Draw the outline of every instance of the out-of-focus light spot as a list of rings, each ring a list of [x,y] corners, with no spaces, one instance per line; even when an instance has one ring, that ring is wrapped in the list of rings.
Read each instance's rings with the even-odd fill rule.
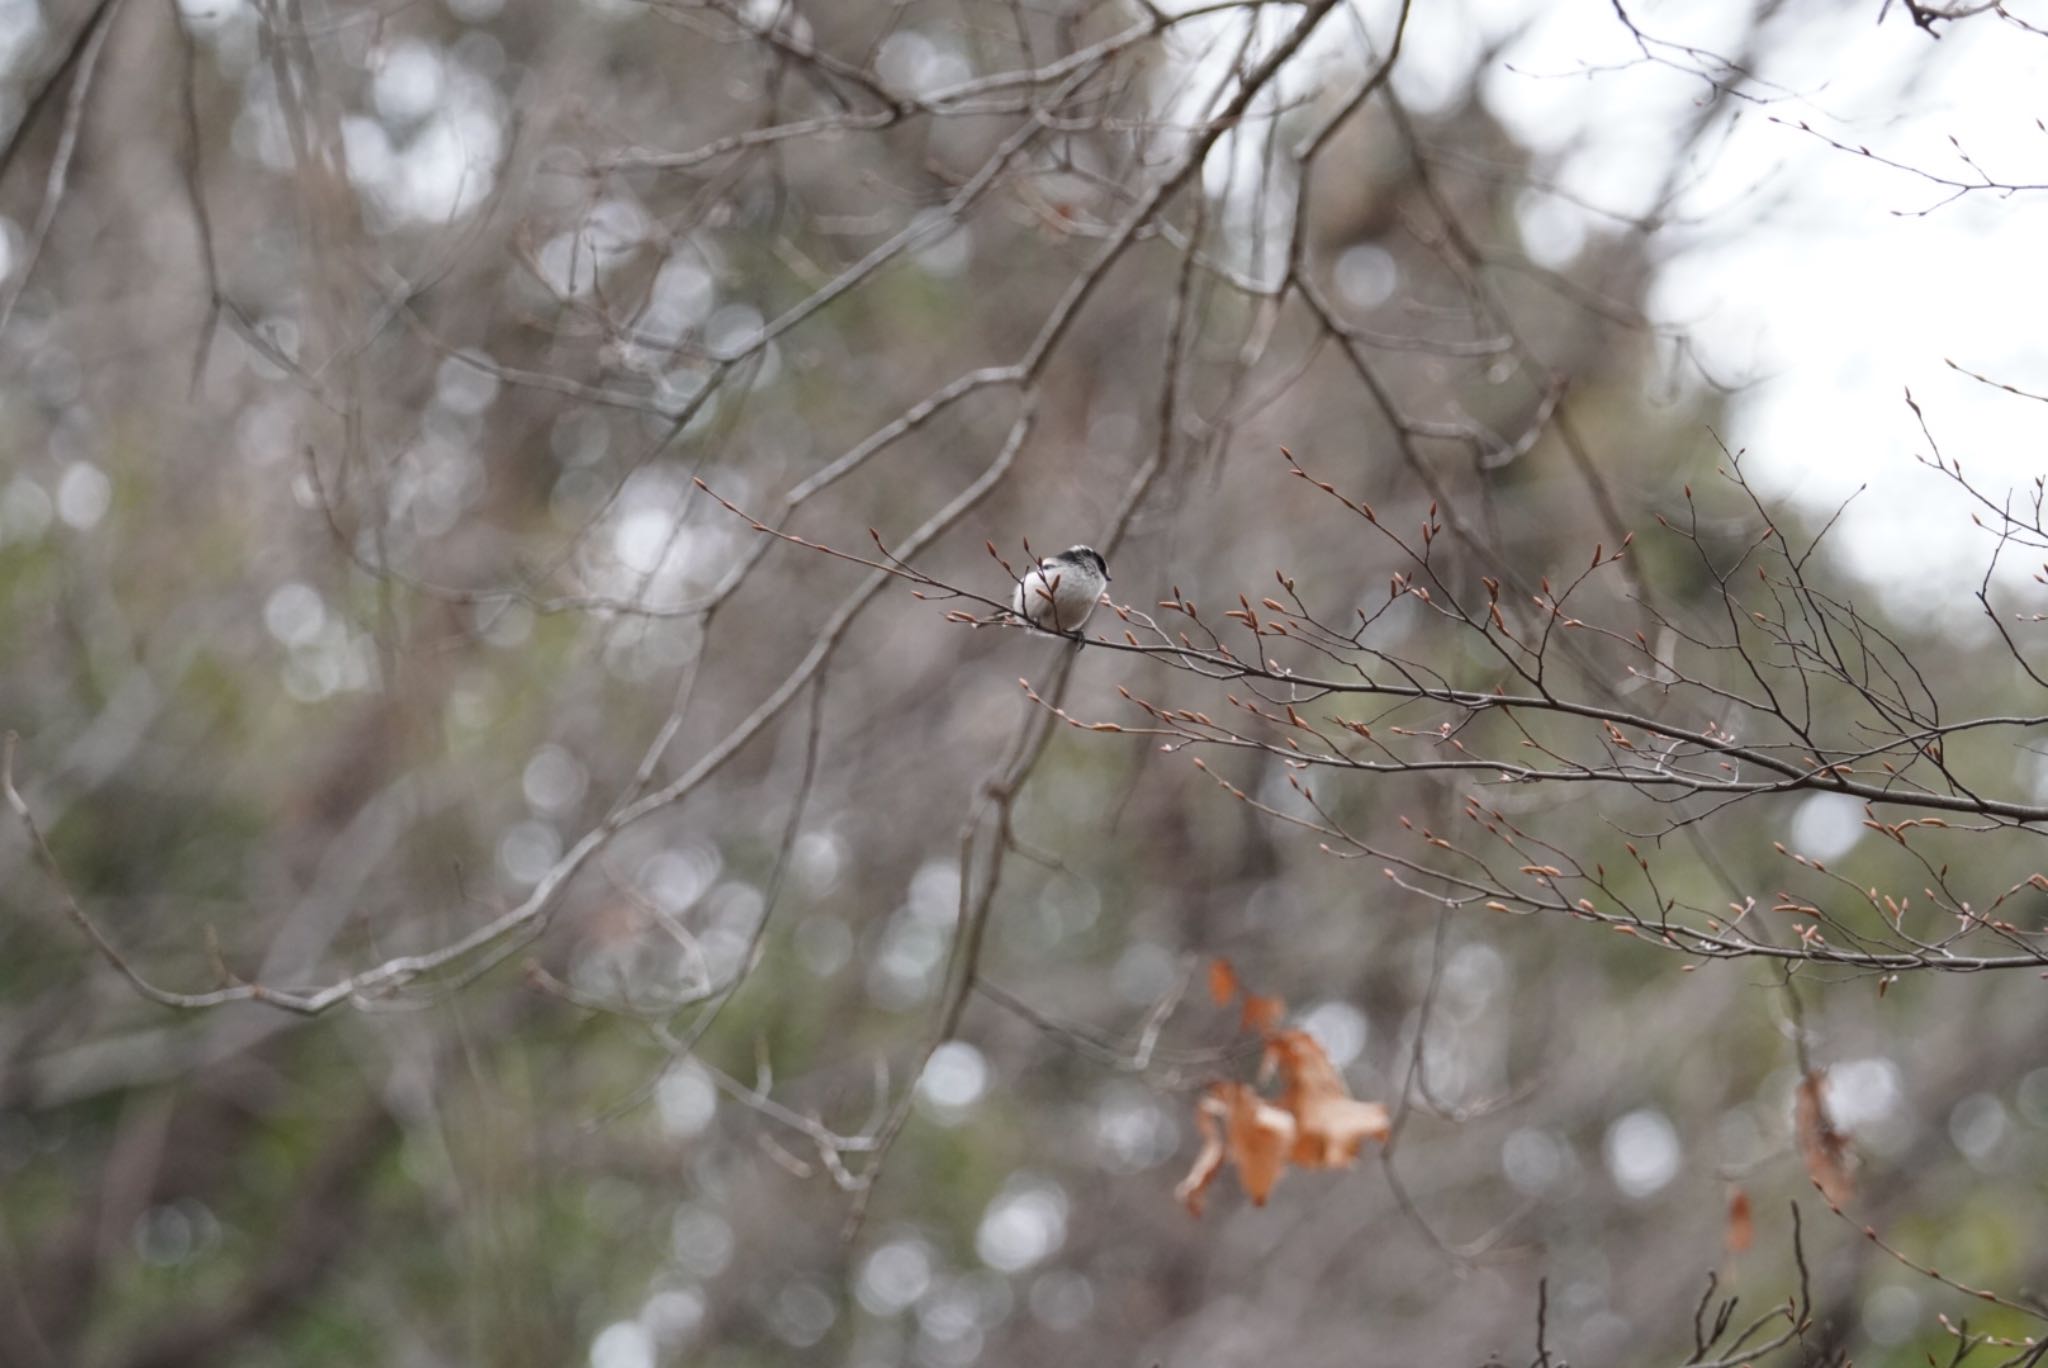
[[[66,467],[58,482],[56,506],[59,517],[74,529],[85,530],[97,525],[111,506],[112,486],[110,479],[98,466],[86,461],[74,461]]]
[[[716,299],[715,281],[709,271],[695,259],[673,255],[665,262],[656,276],[638,321],[639,327],[658,341],[674,339],[699,326],[710,316]]]
[[[41,41],[44,28],[37,0],[4,0],[0,5],[0,71],[14,72]]]
[[[947,279],[958,277],[967,269],[972,257],[973,244],[972,231],[943,210],[927,209],[912,220],[911,230],[922,235],[920,243],[913,251],[912,256],[919,270],[933,277]]]
[[[972,72],[966,60],[950,43],[939,42],[914,29],[898,29],[885,38],[876,53],[875,71],[890,86],[911,95],[923,94],[968,79]]]
[[[729,1224],[717,1213],[700,1207],[686,1205],[678,1210],[671,1221],[671,1257],[679,1268],[697,1278],[709,1279],[724,1271],[730,1262],[734,1247],[734,1236]]]
[[[866,985],[870,999],[887,1010],[906,1010],[926,1000],[936,985],[936,977],[950,940],[950,934],[900,913],[892,919],[879,953],[872,959]]]
[[[341,131],[351,180],[357,187],[374,188],[394,174],[395,152],[389,132],[379,120],[361,115],[349,115],[341,121]]]
[[[700,841],[691,841],[674,848],[655,854],[642,864],[637,881],[640,888],[665,912],[678,913],[687,910],[713,886],[722,867],[722,859],[715,847]]]
[[[495,691],[486,683],[473,680],[459,685],[450,692],[448,699],[449,719],[454,726],[465,731],[474,731],[489,726],[496,718],[499,705]]]
[[[759,310],[747,303],[734,303],[718,309],[705,324],[705,342],[715,354],[727,354],[735,352],[751,343],[766,322]]]
[[[1503,1174],[1514,1187],[1528,1195],[1541,1195],[1554,1189],[1565,1177],[1572,1161],[1570,1152],[1564,1141],[1549,1132],[1524,1126],[1510,1133],[1502,1144],[1501,1165]]]
[[[1176,957],[1164,947],[1153,941],[1142,940],[1131,943],[1119,957],[1111,972],[1112,987],[1123,1002],[1132,1005],[1149,1005],[1156,1002],[1172,989],[1178,973]]]
[[[255,465],[269,465],[293,455],[294,434],[300,417],[290,401],[272,399],[253,402],[243,409],[236,421],[236,447],[241,457]]]
[[[454,17],[467,23],[483,23],[495,17],[503,11],[504,0],[445,0],[448,10]]]
[[[637,1321],[620,1321],[607,1326],[593,1340],[589,1356],[590,1368],[657,1368],[657,1347],[651,1334]]]
[[[730,880],[718,886],[710,898],[708,908],[709,926],[714,929],[728,931],[743,937],[752,937],[766,910],[766,897],[754,884],[739,880]]]
[[[828,913],[816,913],[798,923],[794,936],[796,952],[809,973],[816,978],[829,978],[844,968],[851,959],[854,947],[853,934],[842,918]]]
[[[1391,298],[1399,284],[1400,270],[1393,256],[1384,249],[1372,244],[1358,244],[1348,248],[1337,258],[1333,273],[1334,283],[1339,294],[1356,309],[1376,308]]]
[[[822,831],[805,831],[798,839],[792,853],[795,874],[802,889],[808,896],[817,897],[831,890],[838,883],[845,860],[845,843],[834,832]]]
[[[631,510],[623,517],[613,535],[613,550],[623,567],[637,575],[653,575],[659,571],[678,545],[687,539],[674,512],[668,509],[645,507]]]
[[[137,1254],[144,1262],[159,1267],[173,1267],[190,1260],[197,1243],[197,1233],[189,1216],[177,1206],[168,1204],[150,1207],[135,1221],[133,1238]]]
[[[1067,937],[1080,934],[1092,928],[1100,917],[1101,894],[1094,884],[1077,878],[1050,880],[1041,891],[1036,907],[1037,917],[1032,918],[1036,937],[1049,946]]]
[[[1640,1338],[1628,1320],[1611,1309],[1602,1309],[1588,1316],[1580,1327],[1579,1339],[1589,1347],[1582,1351],[1589,1358],[1597,1355],[1600,1361],[1614,1362],[1623,1359],[1629,1346]]]
[[[282,672],[282,681],[287,693],[296,701],[307,704],[317,703],[333,695],[341,688],[341,670],[332,653],[315,649],[294,649]]]
[[[1585,246],[1588,231],[1584,211],[1554,195],[1532,189],[1516,197],[1515,216],[1523,246],[1532,260],[1551,269],[1563,269],[1574,261]]]
[[[202,25],[227,22],[237,18],[249,8],[249,0],[176,0],[178,12],[182,20]]]
[[[1862,800],[1839,794],[1814,794],[1801,801],[1792,819],[1790,845],[1793,852],[1826,863],[1835,861],[1847,853],[1861,838],[1866,830],[1863,824],[1867,815]]]
[[[448,532],[482,493],[488,480],[485,467],[464,436],[456,432],[427,430],[401,454],[391,486],[391,505],[395,515],[402,515],[422,538],[436,537]]]
[[[988,1066],[980,1051],[964,1041],[946,1041],[934,1049],[917,1086],[919,1100],[927,1105],[942,1124],[956,1124],[985,1092],[988,1079]]]
[[[1360,1056],[1368,1039],[1369,1026],[1365,1015],[1348,1002],[1334,1000],[1321,1003],[1309,1009],[1302,1017],[1299,1024],[1322,1045],[1333,1064],[1342,1070]]]
[[[290,582],[274,590],[266,602],[263,612],[264,625],[274,638],[288,646],[309,645],[321,635],[327,620],[323,599],[317,591],[300,582]]]
[[[501,836],[497,850],[499,868],[508,882],[515,887],[529,887],[543,877],[561,856],[561,838],[552,826],[537,821],[526,821],[514,825]]]
[[[877,1316],[898,1315],[923,1297],[932,1284],[935,1259],[930,1246],[921,1239],[910,1237],[890,1241],[876,1248],[863,1263],[856,1285],[856,1296],[866,1310]]]
[[[603,272],[632,254],[646,237],[646,215],[637,203],[628,199],[611,198],[592,206],[577,226],[548,240],[537,255],[541,271],[550,288],[559,294],[576,295],[589,291],[594,285],[596,272]]]
[[[54,503],[38,483],[27,475],[17,475],[0,490],[0,543],[35,541],[47,529],[54,515]]]
[[[502,382],[490,368],[493,363],[487,354],[472,351],[445,358],[437,368],[435,402],[445,409],[462,415],[477,415],[487,410],[499,394]]]
[[[1606,1136],[1604,1150],[1607,1167],[1617,1186],[1629,1197],[1642,1198],[1652,1195],[1670,1183],[1679,1170],[1683,1153],[1676,1133],[1669,1120],[1659,1111],[1645,1108],[1629,1113],[1613,1123]]]
[[[1376,44],[1389,42],[1397,13],[1406,15],[1402,52],[1405,59],[1413,43],[1418,61],[1396,63],[1391,78],[1401,100],[1427,116],[1451,111],[1469,88],[1472,75],[1486,51],[1482,38],[1482,22],[1466,8],[1419,6],[1412,11],[1380,6],[1370,8],[1374,21],[1370,28]]]
[[[638,1317],[640,1323],[659,1344],[665,1347],[673,1347],[694,1338],[704,1322],[706,1312],[705,1299],[700,1292],[692,1288],[666,1288],[652,1293],[643,1304]]]
[[[588,788],[588,775],[579,761],[560,745],[548,744],[536,751],[522,773],[522,790],[528,802],[539,811],[552,814],[564,812],[581,801]]]
[[[2029,1073],[2021,1081],[2016,1092],[2016,1104],[2019,1115],[2031,1124],[2040,1127],[2048,1127],[2048,1068],[2040,1068]]]
[[[1043,1274],[1033,1281],[1029,1294],[1029,1305],[1034,1316],[1048,1328],[1058,1331],[1070,1331],[1078,1328],[1086,1321],[1094,1306],[1095,1298],[1093,1285],[1085,1276],[1070,1270],[1052,1270]]]
[[[497,166],[504,151],[504,131],[500,116],[478,95],[460,105],[436,111],[400,150],[388,181],[382,186],[380,198],[389,211],[416,222],[442,223],[469,212],[487,200],[496,181]],[[465,73],[468,84],[477,80],[474,73]]]
[[[919,1338],[918,1359],[937,1368],[962,1368],[978,1359],[984,1343],[983,1326],[988,1310],[967,1278],[954,1278],[926,1297],[918,1306]]]
[[[910,916],[920,924],[936,927],[951,926],[957,915],[960,895],[959,866],[949,858],[924,862],[912,877],[906,903]]]
[[[705,969],[712,982],[723,982],[736,977],[741,973],[766,907],[766,900],[760,890],[745,882],[733,881],[721,885],[705,903],[705,927],[699,939]]]
[[[780,24],[799,42],[808,41],[812,33],[809,23],[799,15],[793,14],[785,0],[746,0],[743,9],[749,22],[757,27]]]
[[[682,432],[685,437],[693,438],[711,429],[721,411],[721,392],[716,389],[705,395],[710,376],[694,360],[655,376],[652,398],[663,411],[644,415],[643,421],[650,436],[666,435],[677,414],[688,412]]]
[[[571,410],[557,418],[550,429],[550,450],[562,465],[570,467],[588,466],[602,460],[609,450],[611,433],[609,425],[603,416],[584,407]]]
[[[975,1244],[977,1255],[992,1268],[1005,1272],[1018,1272],[1044,1260],[1059,1249],[1065,1241],[1068,1201],[1062,1189],[1048,1182],[1025,1180],[1015,1181],[989,1203],[976,1231]]]
[[[371,98],[379,114],[388,121],[409,123],[424,116],[441,102],[446,82],[444,64],[437,49],[422,41],[408,40],[384,50],[375,61],[371,82]]]
[[[1883,1122],[1893,1115],[1903,1098],[1898,1069],[1888,1058],[1872,1057],[1840,1062],[1828,1071],[1824,1089],[1824,1099],[1831,1119],[1842,1131],[1853,1132]]]
[[[1129,1084],[1111,1084],[1105,1088],[1094,1109],[1093,1135],[1100,1164],[1112,1172],[1132,1173],[1151,1167],[1170,1157],[1178,1147],[1179,1133],[1174,1122],[1147,1088]]]
[[[1446,1018],[1461,1025],[1468,1025],[1479,1020],[1508,985],[1509,973],[1506,961],[1493,946],[1479,941],[1461,946],[1451,954],[1442,978],[1440,1007]]]
[[[688,1062],[671,1067],[662,1077],[656,1087],[656,1105],[664,1130],[673,1137],[688,1138],[702,1134],[715,1118],[717,1107],[716,1086],[700,1067]]]
[[[783,1287],[776,1295],[770,1317],[771,1326],[779,1338],[797,1348],[809,1348],[821,1341],[837,1319],[838,1308],[832,1297],[816,1284],[808,1281],[798,1281]]]
[[[1964,1098],[1952,1109],[1948,1119],[1949,1134],[1957,1149],[1974,1163],[1983,1163],[1991,1159],[2008,1132],[2008,1116],[2004,1105],[1992,1094],[1979,1092]]]

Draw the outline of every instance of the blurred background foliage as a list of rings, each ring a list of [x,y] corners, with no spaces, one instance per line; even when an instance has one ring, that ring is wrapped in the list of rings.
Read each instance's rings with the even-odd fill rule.
[[[0,1360],[23,1365],[1017,1363],[1471,1363],[1528,1358],[1544,1279],[1552,1350],[1582,1365],[1682,1360],[1707,1272],[1759,1311],[1793,1289],[1788,1202],[1801,1203],[1821,1345],[1878,1366],[1948,1359],[1940,1312],[2003,1335],[2036,1331],[1889,1261],[1813,1197],[1792,1136],[1796,1060],[1778,972],[1751,961],[1701,966],[1563,921],[1448,916],[1241,804],[1144,740],[1057,730],[1028,780],[959,1035],[923,1057],[960,910],[962,821],[1033,714],[1015,682],[1052,676],[1064,644],[961,625],[894,585],[856,616],[819,677],[703,781],[577,866],[532,943],[309,1021],[254,1002],[184,1013],[145,1003],[82,939],[14,823],[0,837]],[[1145,22],[1149,8],[1117,3],[567,4],[9,3],[0,451],[0,724],[20,734],[15,778],[78,899],[147,978],[186,992],[241,980],[298,988],[450,942],[521,900],[618,802],[667,719],[657,786],[709,756],[797,667],[863,571],[750,533],[691,480],[758,515],[961,374],[1015,363],[1142,190],[1188,146],[1210,91],[1282,39],[1297,7],[1250,6],[1127,43],[950,222],[947,209],[1057,78],[934,109],[909,98],[1071,54]],[[1462,59],[1408,34],[1437,88],[1393,87],[1340,119],[1313,168],[1299,264],[1347,325],[1383,340],[1371,363],[1397,408],[1440,430],[1408,443],[1313,314],[1232,287],[1271,276],[1288,244],[1296,145],[1387,55],[1397,11],[1376,3],[1333,19],[1143,236],[1099,278],[1033,383],[1037,416],[1011,473],[918,559],[936,577],[1006,597],[984,549],[1100,541],[1138,463],[1165,457],[1111,561],[1118,601],[1258,599],[1283,569],[1320,610],[1376,601],[1396,564],[1358,522],[1288,477],[1278,447],[1407,528],[1443,493],[1493,556],[1534,581],[1615,540],[1602,498],[1637,537],[1628,573],[1676,616],[1721,611],[1696,558],[1653,528],[1692,481],[1723,552],[1755,535],[1714,438],[1732,403],[1646,315],[1658,224],[1595,215],[1574,245],[1543,234],[1550,155],[1522,146],[1481,96],[1499,50]],[[1804,1026],[1861,1163],[1856,1220],[1972,1285],[2027,1289],[2048,1277],[2048,1068],[2037,977],[1815,975]],[[1221,954],[1319,1037],[1358,1097],[1394,1100],[1421,1059],[1430,1087],[1387,1168],[1292,1175],[1263,1210],[1221,1188],[1199,1223],[1173,1201],[1201,1086],[1248,1063],[1232,1018],[1201,999],[1198,965]],[[792,531],[864,555],[870,526],[894,547],[970,483],[1006,440],[1017,396],[996,385],[939,408],[801,507]],[[1710,828],[1725,875],[1765,899],[1791,875],[1770,844],[1794,832],[1864,883],[1912,886],[1913,870],[1823,798],[1749,802]],[[2021,711],[2012,668],[1868,601],[1960,710]],[[857,1137],[913,1088],[915,1105],[848,1240],[850,1198],[776,1107]],[[1354,831],[1453,824],[1466,784],[1421,774],[1346,782],[1324,794]],[[1182,682],[1132,657],[1082,650],[1066,701],[1078,717],[1132,720],[1116,689],[1166,699]],[[1634,799],[1586,794],[1536,814],[1557,838],[1612,851]],[[1694,82],[1697,112],[1664,173],[1674,187],[1737,104],[1731,85]],[[2034,869],[2024,838],[1955,835],[1995,885]],[[777,322],[902,231],[926,235],[786,330]],[[1659,869],[1685,897],[1717,905],[1723,878],[1673,841]],[[806,119],[841,126],[662,165],[661,158]],[[1182,401],[1160,417],[1175,298],[1184,298]],[[1755,1203],[1755,1247],[1723,1251],[1730,1186]],[[1279,765],[1223,760],[1249,792],[1285,794]],[[1492,665],[1455,651],[1437,665],[1483,687]],[[2032,755],[1979,758],[2031,792]],[[1182,283],[1186,232],[1219,268]],[[1453,546],[1449,572],[1470,588],[1489,565]]]

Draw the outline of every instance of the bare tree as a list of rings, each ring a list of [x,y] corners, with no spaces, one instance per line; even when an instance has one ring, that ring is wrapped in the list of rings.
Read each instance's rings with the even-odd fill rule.
[[[1420,5],[1306,3],[838,5],[703,0],[559,7],[102,4],[21,28],[0,206],[11,224],[0,333],[19,468],[0,477],[0,707],[11,834],[0,850],[0,1335],[23,1363],[696,1361],[834,1350],[849,1361],[1359,1362],[1536,1362],[1834,1363],[1882,1352],[2039,1363],[2040,1128],[2041,802],[2025,748],[2044,662],[2015,562],[2048,547],[2040,506],[1967,476],[1908,395],[1932,481],[1969,491],[1990,534],[1973,646],[1870,598],[1828,556],[1835,526],[1774,505],[1714,435],[1733,398],[1648,303],[1692,181],[1737,120],[1758,117],[1936,192],[1929,214],[2039,188],[1960,150],[1962,171],[1801,124],[1760,59],[1799,35],[1766,3],[1707,48],[1617,4],[1596,17],[1627,57],[1575,75],[1675,82],[1688,93],[1643,214],[1582,205],[1484,97],[1521,29],[1466,53]],[[1196,1225],[1171,1197],[1218,1087],[1253,1076],[1261,1042],[1191,987],[1214,957],[1293,1014],[1336,1081],[1388,1108],[1361,1174],[1293,1174],[1262,1212],[1220,1196]],[[1002,612],[1037,556],[1075,541],[1100,549],[1115,579],[1083,632],[1036,632]],[[2039,38],[2016,10],[1908,6],[1880,28],[1916,53],[1950,32]],[[1567,204],[1594,225],[1575,251],[1534,245],[1527,206]]]

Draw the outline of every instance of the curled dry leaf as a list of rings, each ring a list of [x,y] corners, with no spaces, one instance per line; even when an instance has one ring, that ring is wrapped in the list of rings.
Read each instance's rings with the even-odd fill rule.
[[[1242,1185],[1255,1205],[1263,1205],[1288,1162],[1290,1150],[1296,1142],[1297,1124],[1295,1116],[1270,1104],[1247,1084],[1219,1084],[1225,1091],[1225,1103],[1228,1109],[1226,1136],[1228,1149]]]
[[[1848,1201],[1854,1192],[1849,1170],[1851,1155],[1846,1138],[1834,1128],[1826,1108],[1824,1096],[1825,1070],[1815,1069],[1805,1075],[1798,1086],[1795,1109],[1795,1123],[1799,1147],[1810,1177],[1831,1205],[1839,1207]]]
[[[1237,995],[1240,986],[1235,970],[1226,958],[1218,957],[1211,960],[1208,970],[1208,987],[1212,999],[1217,1006],[1227,1005]]]
[[[1305,1031],[1297,1029],[1273,1033],[1266,1050],[1284,1080],[1281,1106],[1295,1118],[1298,1131],[1292,1159],[1297,1166],[1323,1168],[1349,1166],[1366,1138],[1385,1142],[1390,1132],[1390,1115],[1382,1104],[1352,1099],[1339,1073],[1318,1042]]]
[[[1202,1214],[1206,1190],[1220,1170],[1226,1154],[1223,1134],[1209,1096],[1205,1095],[1197,1105],[1196,1122],[1202,1136],[1203,1146],[1189,1172],[1176,1188],[1175,1195],[1196,1217]]]
[[[1285,1001],[1279,997],[1246,994],[1241,1011],[1241,1025],[1243,1029],[1264,1034],[1272,1032],[1285,1017]]]
[[[1189,1173],[1176,1188],[1176,1195],[1194,1215],[1201,1216],[1206,1192],[1227,1159],[1236,1167],[1240,1181],[1255,1204],[1263,1204],[1286,1165],[1296,1133],[1295,1119],[1288,1112],[1271,1105],[1252,1088],[1237,1082],[1220,1082],[1207,1089],[1198,1103],[1196,1117],[1204,1145]]]
[[[1726,1246],[1729,1253],[1738,1255],[1750,1248],[1754,1239],[1754,1221],[1750,1199],[1742,1188],[1731,1188],[1728,1208],[1726,1229]]]
[[[1196,1118],[1204,1143],[1189,1173],[1178,1186],[1175,1195],[1199,1217],[1206,1192],[1227,1160],[1235,1168],[1242,1186],[1255,1204],[1263,1204],[1286,1167],[1334,1169],[1352,1164],[1366,1139],[1387,1140],[1390,1126],[1389,1112],[1381,1104],[1353,1099],[1323,1048],[1305,1030],[1269,1031],[1261,1072],[1277,1072],[1283,1084],[1278,1101],[1266,1099],[1254,1086],[1234,1081],[1213,1083],[1198,1102]]]

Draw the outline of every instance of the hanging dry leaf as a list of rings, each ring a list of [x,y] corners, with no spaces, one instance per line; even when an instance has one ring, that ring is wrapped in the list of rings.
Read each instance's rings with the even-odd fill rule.
[[[1294,1116],[1266,1101],[1253,1088],[1237,1082],[1220,1082],[1207,1089],[1197,1105],[1196,1120],[1203,1137],[1203,1147],[1190,1171],[1176,1188],[1176,1195],[1195,1216],[1202,1214],[1206,1191],[1227,1159],[1235,1168],[1242,1186],[1255,1204],[1263,1205],[1286,1166],[1297,1134]]]
[[[1241,1025],[1244,1030],[1266,1034],[1274,1030],[1285,1017],[1285,1001],[1277,996],[1262,996],[1247,994],[1244,1000],[1241,1013]]]
[[[1242,1186],[1255,1204],[1263,1204],[1287,1166],[1329,1169],[1351,1165],[1366,1139],[1387,1140],[1391,1119],[1384,1105],[1352,1099],[1339,1072],[1320,1045],[1306,1031],[1277,1029],[1286,1012],[1283,999],[1247,993],[1226,959],[1216,958],[1209,966],[1211,996],[1221,1005],[1243,991],[1242,1026],[1266,1037],[1259,1073],[1261,1084],[1277,1072],[1283,1090],[1276,1104],[1249,1084],[1227,1080],[1210,1085],[1197,1104],[1196,1120],[1204,1143],[1190,1171],[1176,1188],[1176,1196],[1197,1216],[1202,1214],[1206,1192],[1227,1160],[1235,1168]]]
[[[1298,1127],[1292,1162],[1303,1167],[1343,1167],[1354,1161],[1365,1139],[1386,1140],[1390,1132],[1390,1115],[1382,1104],[1353,1100],[1339,1073],[1318,1042],[1304,1030],[1277,1031],[1269,1040],[1267,1051],[1283,1078],[1282,1108],[1293,1116]]]
[[[1847,1140],[1834,1127],[1826,1109],[1824,1096],[1825,1070],[1816,1069],[1804,1075],[1797,1089],[1795,1108],[1795,1125],[1799,1147],[1810,1176],[1830,1204],[1839,1207],[1851,1198],[1853,1190],[1849,1169],[1851,1156]]]
[[[1213,1097],[1206,1096],[1197,1104],[1196,1121],[1202,1136],[1203,1146],[1190,1171],[1176,1188],[1175,1194],[1197,1218],[1202,1214],[1206,1190],[1220,1170],[1225,1157],[1224,1138],[1217,1117],[1222,1108],[1214,1103]]]
[[[1726,1230],[1726,1246],[1729,1253],[1738,1255],[1750,1248],[1754,1239],[1754,1223],[1750,1199],[1741,1188],[1731,1188],[1728,1208]]]
[[[1255,1090],[1245,1084],[1221,1084],[1227,1109],[1226,1139],[1229,1155],[1237,1170],[1240,1182],[1255,1205],[1263,1205],[1288,1161],[1290,1150],[1296,1141],[1296,1120],[1290,1113],[1266,1102]]]

